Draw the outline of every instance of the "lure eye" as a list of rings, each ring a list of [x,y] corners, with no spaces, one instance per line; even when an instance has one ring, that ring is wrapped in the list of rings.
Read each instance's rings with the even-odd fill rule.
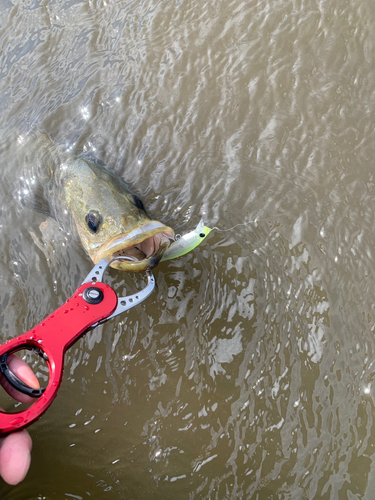
[[[89,211],[85,218],[85,221],[89,229],[94,233],[98,231],[100,225],[101,219],[100,214],[96,211],[94,210],[90,210],[92,211]]]
[[[200,238],[204,238],[205,236],[205,234],[204,233],[200,233],[199,236]]]

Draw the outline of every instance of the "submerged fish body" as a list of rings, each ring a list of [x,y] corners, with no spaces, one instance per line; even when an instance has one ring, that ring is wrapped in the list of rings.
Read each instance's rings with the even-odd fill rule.
[[[48,135],[38,133],[37,156],[33,165],[28,164],[19,193],[22,203],[29,207],[51,215],[63,226],[66,226],[67,218],[71,220],[85,249],[95,264],[105,257],[128,256],[134,261],[121,260],[112,262],[112,266],[119,269],[139,271],[155,267],[174,238],[173,230],[158,221],[151,220],[141,200],[127,185],[123,180],[113,174],[98,160],[85,156],[76,157],[58,149]]]

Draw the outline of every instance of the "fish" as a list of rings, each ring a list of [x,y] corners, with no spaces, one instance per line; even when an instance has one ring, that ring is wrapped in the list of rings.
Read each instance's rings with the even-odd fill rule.
[[[154,268],[159,262],[175,238],[173,229],[150,217],[141,199],[128,185],[124,180],[110,171],[104,163],[88,154],[76,155],[56,145],[51,137],[38,131],[32,133],[33,153],[25,154],[25,166],[17,193],[22,205],[52,217],[63,227],[72,226],[93,263],[96,264],[104,258],[113,259],[119,256],[126,257],[131,260],[118,260],[111,263],[112,268],[128,271],[142,271]],[[30,146],[30,137],[26,143]]]
[[[186,254],[191,251],[204,241],[204,240],[212,230],[203,224],[203,220],[201,220],[194,230],[187,233],[181,236],[174,241],[166,250],[161,258],[161,262],[177,258],[182,256]]]

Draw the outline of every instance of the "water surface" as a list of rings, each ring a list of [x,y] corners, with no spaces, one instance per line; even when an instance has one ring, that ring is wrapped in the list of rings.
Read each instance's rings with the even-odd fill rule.
[[[67,354],[64,380],[58,397],[46,415],[29,429],[34,441],[31,470],[24,482],[15,488],[0,484],[2,499],[74,498],[141,499],[371,499],[375,488],[374,391],[375,318],[374,213],[375,7],[371,1],[195,1],[93,1],[1,0],[0,5],[1,78],[0,83],[1,138],[0,317],[2,341],[30,328],[70,297],[92,266],[76,237],[42,215],[22,208],[12,194],[23,169],[25,140],[33,128],[50,133],[60,146],[89,150],[132,185],[153,216],[181,233],[193,229],[203,215],[206,225],[227,229],[244,222],[229,232],[213,231],[201,246],[184,258],[159,265],[155,272],[159,289],[145,303],[85,336]],[[107,282],[123,284],[133,279],[111,271]]]

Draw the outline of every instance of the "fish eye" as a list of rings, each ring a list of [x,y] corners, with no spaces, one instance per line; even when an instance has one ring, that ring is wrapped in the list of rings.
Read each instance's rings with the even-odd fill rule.
[[[203,233],[201,233],[199,234],[200,238],[204,238],[205,236],[205,234]]]
[[[85,221],[89,229],[95,234],[98,230],[100,225],[101,219],[100,214],[95,210],[90,210],[86,216]]]
[[[144,205],[142,201],[137,195],[133,195],[133,202],[136,207],[144,211],[145,211],[145,209]]]

